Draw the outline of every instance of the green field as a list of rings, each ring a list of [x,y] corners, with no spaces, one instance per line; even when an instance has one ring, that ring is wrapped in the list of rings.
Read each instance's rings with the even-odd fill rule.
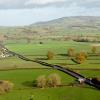
[[[89,56],[88,54],[88,59],[82,64],[79,65],[75,63],[69,59],[68,60],[68,56],[66,56],[68,48],[73,48],[76,54],[77,53],[81,51],[85,51],[87,53],[91,53],[91,50],[92,46],[91,48],[92,43],[86,43],[70,41],[66,42],[67,41],[61,41],[60,43],[57,41],[54,42],[50,41],[46,41],[42,44],[37,43],[29,44],[7,44],[6,47],[7,47],[11,50],[15,52],[23,55],[29,58],[34,59],[39,59],[49,63],[57,64],[62,65],[65,67],[76,68],[96,68],[100,69],[100,56],[93,55]],[[0,66],[1,70],[3,68],[41,68],[41,65],[34,63],[28,62],[21,60],[20,59],[15,57],[10,57],[12,58],[8,58],[1,60],[0,61]],[[48,51],[50,51],[54,52],[55,56],[53,60],[44,60],[48,57],[46,57]],[[100,47],[97,47],[97,51],[95,52],[100,52]],[[43,65],[42,67],[44,67]]]
[[[71,100],[99,100],[100,96],[100,91],[92,88],[93,87],[85,86],[80,87],[72,86],[74,87],[69,86],[65,86],[57,88],[52,88],[40,89],[32,86],[32,82],[40,75],[47,75],[51,73],[57,73],[61,76],[62,80],[62,83],[67,85],[67,84],[71,83],[75,81],[76,80],[67,75],[61,72],[55,70],[41,69],[34,69],[32,70],[21,70],[5,71],[1,71],[0,74],[0,79],[3,79],[12,81],[15,85],[14,89],[11,92],[0,96],[0,100],[29,100],[30,96],[33,95],[34,95],[35,100],[68,100],[66,99]],[[91,77],[95,75],[95,76],[98,75],[100,76],[100,74],[98,70],[97,72],[91,71],[81,71],[82,74],[89,77],[91,76]]]
[[[34,100],[81,100],[99,100],[100,96],[100,91],[95,89],[91,87],[86,85],[82,86],[66,86],[55,88],[50,88],[40,89],[33,86],[33,82],[38,76],[43,75],[48,75],[51,73],[57,73],[61,76],[63,85],[67,85],[71,83],[75,82],[75,79],[70,76],[63,73],[59,71],[51,69],[34,69],[37,68],[47,68],[47,67],[34,63],[30,62],[27,62],[22,60],[17,57],[8,57],[10,58],[1,59],[0,62],[0,68],[1,70],[5,70],[7,71],[0,71],[0,79],[3,80],[8,80],[14,83],[15,84],[14,88],[11,92],[6,94],[0,95],[0,100],[31,100],[29,99],[31,95],[34,95]],[[54,64],[62,65],[63,67],[72,68],[73,70],[77,68],[80,69],[86,69],[84,70],[79,70],[77,71],[86,77],[93,77],[100,76],[100,56],[97,56],[92,54],[91,56],[89,55],[87,60],[82,64],[77,64],[72,61],[66,56],[68,47],[69,48],[73,48],[74,49],[76,53],[80,51],[84,51],[90,53],[91,53],[91,44],[93,43],[86,43],[70,41],[60,41],[62,42],[54,41],[55,42],[49,41],[44,41],[43,44],[36,43],[26,44],[25,43],[19,44],[7,44],[6,47],[11,50],[15,52],[23,55],[29,58],[34,59],[39,59],[46,62]],[[54,52],[56,54],[55,55],[54,59],[50,60],[44,60],[46,59],[46,55],[49,50]],[[97,47],[97,52],[100,52],[100,47]],[[99,69],[97,70],[88,70],[90,69]],[[13,70],[7,70],[8,69],[15,69]],[[25,69],[28,68],[30,69]]]

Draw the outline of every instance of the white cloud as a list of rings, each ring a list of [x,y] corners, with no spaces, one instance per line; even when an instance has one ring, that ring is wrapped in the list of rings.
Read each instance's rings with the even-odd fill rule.
[[[0,4],[7,5],[5,4],[10,4],[10,5],[14,3],[19,3],[21,1],[19,0],[0,0]]]
[[[29,0],[25,2],[25,5],[31,5],[29,4],[40,5],[45,5],[51,3],[61,2],[65,2],[67,0]]]
[[[0,9],[18,9],[29,8],[33,8],[38,7],[36,8],[45,7],[52,6],[57,7],[61,7],[65,6],[68,7],[74,4],[76,4],[77,7],[82,7],[91,9],[92,8],[100,8],[100,0],[0,0]]]
[[[19,26],[27,25],[37,22],[43,21],[47,21],[50,20],[55,19],[66,16],[100,16],[100,8],[87,8],[83,6],[81,6],[79,2],[79,5],[78,2],[72,2],[66,6],[58,7],[52,6],[54,7],[50,6],[49,7],[47,6],[40,8],[25,9],[7,9],[9,10],[1,9],[0,12],[0,26],[12,26],[21,25]],[[19,0],[14,0],[18,3],[17,1]],[[12,6],[15,7],[15,6],[16,5]],[[23,8],[25,8],[24,5]],[[79,0],[75,0],[77,1]],[[22,4],[21,2],[20,4]],[[17,7],[19,8],[19,6]]]

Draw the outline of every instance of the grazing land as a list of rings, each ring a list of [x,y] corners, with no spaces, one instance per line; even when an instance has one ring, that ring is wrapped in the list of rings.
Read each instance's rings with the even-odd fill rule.
[[[75,82],[75,79],[70,76],[65,74],[62,72],[48,68],[49,69],[44,69],[48,67],[46,67],[35,63],[29,62],[24,61],[16,57],[9,57],[0,60],[0,69],[6,71],[1,71],[0,74],[0,79],[3,80],[9,80],[15,84],[15,86],[13,90],[10,93],[6,94],[0,96],[0,99],[5,100],[29,100],[30,96],[33,95],[34,95],[35,100],[67,100],[65,99],[72,100],[77,100],[82,99],[82,100],[86,99],[91,100],[96,100],[100,98],[99,92],[100,91],[86,85],[80,86],[71,86],[69,85]],[[42,44],[37,43],[25,44],[7,44],[6,47],[11,50],[32,59],[38,59],[49,63],[56,64],[60,65],[67,68],[71,68],[75,71],[85,76],[86,77],[95,77],[100,76],[100,56],[97,56],[91,53],[91,47],[92,43],[87,43],[71,41],[63,41],[59,43],[58,41],[46,41]],[[40,75],[47,75],[51,73],[57,73],[61,76],[62,80],[62,82],[64,86],[56,88],[48,88],[42,89],[34,87],[33,81]],[[67,53],[68,48],[72,48],[76,51],[74,52],[78,52],[82,50],[88,53],[88,59],[82,64],[77,64],[68,58]],[[51,50],[55,55],[54,59],[50,60],[46,60],[47,56],[46,57],[48,50]],[[97,47],[97,52],[99,52],[100,48],[100,47]]]
[[[72,17],[70,18],[63,18],[56,20],[44,23],[37,23],[33,25],[21,27],[0,27],[0,43],[5,45],[8,49],[24,56],[33,60],[35,59],[49,63],[59,65],[65,68],[68,68],[84,76],[89,78],[94,77],[100,77],[100,27],[99,22],[100,24],[100,18],[98,17]],[[34,100],[88,100],[99,100],[100,96],[100,91],[96,89],[85,84],[79,85],[76,80],[70,76],[64,73],[36,63],[35,62],[25,61],[21,59],[20,59],[16,56],[9,56],[11,57],[0,58],[0,80],[6,80],[10,81],[15,84],[14,85],[14,89],[8,93],[0,95],[0,100],[30,100],[30,97],[33,96]],[[45,75],[47,76],[52,73],[56,73],[60,75],[62,80],[62,86],[61,86],[54,88],[48,88],[48,87],[41,89],[42,88],[37,88],[34,84],[34,82],[38,76]],[[74,50],[75,56],[71,58],[75,59],[76,54],[80,52],[85,52],[87,56],[87,57],[83,63],[79,64],[72,60],[68,55],[68,49],[71,49],[70,48]],[[48,51],[52,52],[54,57],[51,60],[47,59],[47,55]],[[92,52],[93,47],[96,49]]]
[[[100,60],[100,54],[98,54],[98,53],[100,49],[100,47],[97,47],[97,51],[96,49],[97,54],[92,54],[91,50],[92,46],[91,45],[92,43],[81,42],[67,41],[62,41],[61,40],[60,45],[58,41],[46,41],[42,44],[37,43],[29,44],[9,44],[5,46],[7,47],[11,50],[17,53],[24,55],[29,58],[33,59],[37,59],[42,60],[49,63],[63,65],[64,67],[75,68],[95,68],[93,69],[98,68],[99,70],[100,66],[99,68]],[[0,67],[1,69],[3,65],[3,68],[7,67],[9,65],[10,65],[9,67],[14,68],[15,66],[15,68],[19,67],[26,68],[38,68],[45,67],[38,64],[29,62],[26,62],[15,57],[9,57],[11,58],[6,58],[0,62],[1,63]],[[72,60],[71,61],[67,55],[67,52],[68,48],[73,48],[76,53],[81,52],[79,51],[83,51],[87,53],[88,57],[86,61],[82,64],[79,65],[75,63]],[[54,55],[54,59],[50,60],[46,60],[47,58],[47,53],[49,50],[53,52],[55,56]],[[8,65],[6,64],[9,63]]]
[[[91,87],[87,86],[64,86],[56,88],[51,88],[41,89],[34,87],[33,86],[33,80],[34,80],[40,75],[47,75],[51,73],[55,73],[55,72],[59,74],[60,75],[61,75],[63,83],[64,84],[68,85],[69,84],[75,81],[76,80],[67,75],[61,72],[55,70],[41,69],[43,70],[39,69],[32,69],[34,70],[30,69],[32,70],[19,70],[1,71],[0,74],[0,79],[3,79],[12,81],[15,85],[14,89],[9,93],[7,94],[1,95],[0,98],[2,100],[29,100],[30,96],[33,95],[34,95],[35,100],[66,100],[66,99],[73,100],[73,99],[76,100],[81,100],[79,99],[84,100],[84,99],[87,100],[99,100],[100,96],[100,94],[99,90],[97,90]],[[94,75],[97,76],[99,75],[100,77],[100,72],[98,71],[80,71],[82,74],[88,77],[92,77],[93,76],[94,78]]]

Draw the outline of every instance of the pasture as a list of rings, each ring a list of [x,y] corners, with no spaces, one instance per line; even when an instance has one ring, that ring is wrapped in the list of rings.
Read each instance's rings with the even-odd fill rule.
[[[95,89],[91,87],[86,85],[80,86],[67,86],[70,84],[75,82],[75,79],[70,76],[65,74],[62,72],[52,69],[44,69],[48,67],[46,67],[35,63],[29,62],[24,61],[16,57],[8,57],[10,58],[5,58],[0,60],[0,71],[0,80],[8,80],[14,83],[14,89],[10,92],[6,94],[0,95],[0,100],[30,100],[30,96],[33,95],[34,95],[34,100],[81,100],[99,100],[100,96],[100,91]],[[98,57],[96,54],[92,54],[91,51],[91,47],[92,43],[88,43],[69,41],[60,41],[62,42],[57,41],[51,42],[53,41],[44,41],[43,44],[36,43],[24,44],[26,43],[16,44],[6,44],[6,47],[12,51],[23,55],[29,58],[34,59],[39,59],[39,60],[54,64],[56,64],[60,65],[64,67],[70,68],[85,76],[86,77],[93,77],[100,76],[100,54]],[[57,73],[61,76],[63,85],[66,85],[61,87],[55,88],[48,88],[42,89],[34,87],[33,81],[40,75],[48,75],[51,73]],[[81,51],[84,51],[88,53],[88,57],[86,61],[82,64],[77,64],[72,61],[68,58],[67,53],[68,48],[73,48],[75,51],[77,53]],[[46,60],[47,56],[46,55],[49,50],[55,53],[54,59],[50,60]],[[100,52],[100,47],[97,47],[97,48],[96,52]]]
[[[60,41],[60,44],[59,41],[51,42],[53,41],[44,41],[43,44],[36,43],[28,44],[22,44],[24,43],[16,44],[7,44],[6,47],[11,50],[15,52],[23,55],[27,57],[32,59],[36,59],[44,61],[49,63],[61,65],[65,67],[74,68],[96,68],[100,69],[100,52],[100,47],[98,47],[96,48],[96,52],[99,53],[99,55],[94,54],[93,55],[91,50],[92,46],[91,47],[92,43],[81,42],[67,41],[68,42],[64,41]],[[42,66],[38,64],[24,61],[19,59],[20,58],[13,57],[9,57],[11,58],[7,58],[0,60],[0,69],[5,68],[43,68],[46,66]],[[88,58],[87,59],[84,63],[79,65],[70,60],[67,55],[67,51],[69,48],[73,48],[75,53],[77,53],[83,51],[87,53],[88,54]],[[54,59],[50,60],[46,60],[47,58],[47,53],[48,51],[52,51],[54,54]]]
[[[47,75],[51,73],[57,73],[61,76],[62,80],[62,83],[66,85],[70,84],[71,83],[76,82],[74,81],[76,80],[71,77],[61,72],[55,70],[41,69],[35,69],[31,70],[33,69],[25,70],[25,69],[23,70],[18,70],[2,71],[0,73],[0,79],[3,79],[12,81],[15,85],[14,89],[10,92],[6,94],[0,95],[0,100],[29,100],[30,96],[33,95],[34,95],[34,99],[37,100],[68,100],[66,99],[71,100],[81,100],[79,99],[84,100],[99,100],[100,96],[100,91],[92,88],[93,87],[85,86],[81,86],[79,87],[75,86],[71,87],[73,86],[64,86],[56,88],[48,88],[42,89],[34,87],[33,82],[36,78],[37,77],[40,75]],[[82,74],[88,77],[93,77],[94,75],[96,76],[100,76],[100,75],[99,71],[80,71]]]

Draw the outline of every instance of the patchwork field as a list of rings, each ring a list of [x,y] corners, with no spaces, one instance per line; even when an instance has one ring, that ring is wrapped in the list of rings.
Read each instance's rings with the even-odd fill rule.
[[[34,97],[34,99],[32,100],[81,100],[99,100],[100,96],[100,91],[95,89],[92,87],[86,85],[80,86],[67,86],[70,84],[75,82],[75,79],[70,76],[65,74],[62,72],[52,69],[46,69],[47,67],[34,63],[30,62],[27,62],[22,60],[17,57],[8,57],[10,58],[5,58],[0,60],[0,69],[3,71],[0,71],[0,80],[8,80],[14,83],[14,89],[10,92],[6,94],[0,95],[0,100],[30,100],[30,96],[33,95]],[[86,77],[95,77],[100,76],[100,54],[100,46],[96,47],[96,54],[92,54],[91,49],[91,47],[92,43],[88,43],[69,41],[60,41],[62,42],[56,41],[46,41],[42,43],[44,44],[35,43],[27,44],[21,43],[23,44],[7,44],[6,47],[10,50],[23,55],[29,58],[33,59],[37,59],[53,64],[57,64],[67,68],[70,68],[85,76]],[[58,73],[61,77],[62,78],[62,82],[64,86],[56,88],[48,88],[42,89],[34,87],[33,82],[38,76],[43,75],[48,75],[51,73]],[[67,51],[69,48],[73,48],[76,53],[77,53],[81,51],[87,52],[88,56],[86,61],[85,62],[81,64],[77,64],[70,60],[67,55]],[[50,60],[46,60],[47,58],[47,53],[48,51],[52,51],[54,54],[54,59]]]
[[[63,65],[64,67],[75,68],[96,68],[100,69],[100,47],[96,47],[96,50],[97,54],[92,54],[92,50],[91,52],[92,47],[92,43],[88,43],[69,41],[68,42],[64,41],[60,41],[60,44],[59,41],[51,42],[53,41],[46,41],[44,42],[43,43],[43,44],[36,43],[30,44],[7,44],[6,47],[11,50],[15,52],[23,55],[29,58],[34,59],[38,59],[49,63]],[[1,69],[8,68],[38,68],[45,67],[38,64],[29,62],[28,62],[18,59],[20,58],[13,57],[9,57],[11,58],[7,58],[0,60],[0,67]],[[88,56],[87,60],[83,63],[81,64],[77,64],[70,60],[68,56],[67,55],[67,51],[69,48],[73,48],[75,53],[81,52],[82,51],[86,52]],[[46,60],[47,58],[47,53],[48,51],[52,51],[54,54],[54,59],[50,60]]]

